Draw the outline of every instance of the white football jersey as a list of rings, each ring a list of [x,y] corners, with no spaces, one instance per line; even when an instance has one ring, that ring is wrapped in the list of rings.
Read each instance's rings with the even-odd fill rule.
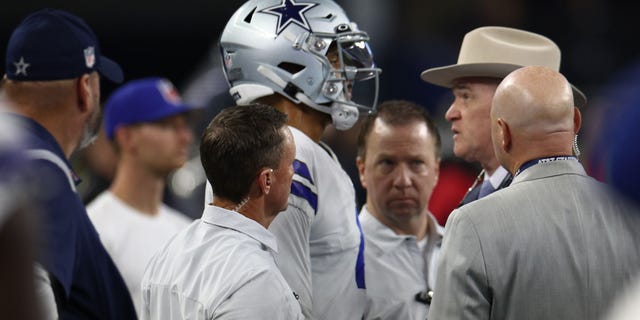
[[[306,316],[309,311],[310,299],[312,304],[312,315],[314,319],[360,319],[364,311],[365,294],[364,289],[364,244],[358,221],[354,187],[350,178],[342,168],[335,155],[328,146],[316,143],[296,128],[290,127],[296,146],[295,173],[291,189],[288,209],[278,215],[268,229],[277,236],[279,249],[277,262],[285,278],[293,289],[299,296]]]

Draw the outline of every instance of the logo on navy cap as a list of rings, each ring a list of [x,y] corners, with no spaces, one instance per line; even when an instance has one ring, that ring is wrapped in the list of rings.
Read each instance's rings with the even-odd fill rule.
[[[18,62],[14,62],[15,67],[16,65],[16,70],[15,75],[17,76],[23,74],[21,75],[27,76],[27,69],[30,65],[31,64],[27,63],[24,61],[24,57],[21,57],[19,61]]]
[[[277,16],[278,18],[276,33],[278,35],[286,28],[293,23],[298,25],[307,31],[311,31],[311,28],[305,15],[305,12],[318,5],[317,3],[297,2],[294,0],[282,0],[282,3],[259,11],[260,12]]]
[[[88,47],[83,50],[84,52],[85,66],[86,64],[87,68],[93,68],[94,65],[96,60],[95,57],[95,50],[93,46],[89,46],[91,47]]]

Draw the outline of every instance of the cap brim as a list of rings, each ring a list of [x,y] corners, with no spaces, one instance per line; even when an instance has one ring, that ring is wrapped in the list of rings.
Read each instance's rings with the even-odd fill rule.
[[[497,63],[478,63],[474,64],[459,64],[427,69],[420,74],[423,81],[444,87],[451,88],[455,79],[466,77],[486,77],[502,79],[512,72],[522,67],[521,65]],[[574,99],[574,104],[578,107],[585,107],[587,100],[585,94],[572,84]]]
[[[191,106],[186,104],[181,103],[176,105],[175,105],[169,109],[164,110],[166,111],[159,112],[145,120],[145,122],[157,121],[177,115],[182,114],[186,114],[191,112],[195,109]]]
[[[118,127],[131,125],[139,123],[160,121],[163,119],[171,117],[176,115],[183,114],[188,117],[196,108],[190,105],[184,104],[180,104],[176,105],[169,110],[156,113],[144,119],[130,119],[122,121],[117,121],[116,120],[117,124],[111,124],[107,123],[108,119],[113,118],[113,115],[105,115],[104,120],[104,131],[106,136],[109,140],[113,140],[116,131]],[[108,107],[106,113],[110,112]]]
[[[101,75],[113,82],[117,83],[121,83],[124,79],[123,72],[120,66],[114,61],[104,56],[101,56],[100,65],[97,69]]]
[[[586,105],[587,101],[586,95],[580,90],[575,86],[571,84],[573,92],[574,100],[574,105],[580,108],[582,108]]]

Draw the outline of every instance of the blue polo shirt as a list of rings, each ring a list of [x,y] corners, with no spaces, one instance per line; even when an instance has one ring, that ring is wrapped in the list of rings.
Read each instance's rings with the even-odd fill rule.
[[[75,185],[80,182],[74,173],[60,146],[51,134],[43,127],[31,119],[17,115],[10,114],[22,129],[26,152],[33,168],[37,171],[38,180],[34,182],[37,191],[36,200],[38,204],[39,261],[49,273],[52,281],[60,284],[55,292],[58,312],[61,319],[136,319],[136,313],[126,286],[117,268],[101,243],[99,237],[86,212],[84,205],[75,190]],[[48,156],[30,156],[35,149],[37,154]]]

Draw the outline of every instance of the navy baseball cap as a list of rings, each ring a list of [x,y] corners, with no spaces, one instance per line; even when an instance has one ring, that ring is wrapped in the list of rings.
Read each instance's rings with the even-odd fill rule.
[[[65,11],[54,9],[42,9],[27,16],[13,32],[8,43],[6,55],[5,67],[7,78],[17,81],[41,81],[71,79],[96,71],[113,82],[120,83],[123,79],[123,71],[117,63],[101,55],[101,51],[97,38],[89,26],[80,18]]]
[[[117,128],[124,125],[130,125],[140,123],[157,121],[174,115],[187,112],[193,110],[190,106],[183,104],[177,91],[173,85],[169,80],[162,78],[146,78],[128,82],[113,93],[106,102],[104,114],[104,129],[107,137],[112,141]]]

